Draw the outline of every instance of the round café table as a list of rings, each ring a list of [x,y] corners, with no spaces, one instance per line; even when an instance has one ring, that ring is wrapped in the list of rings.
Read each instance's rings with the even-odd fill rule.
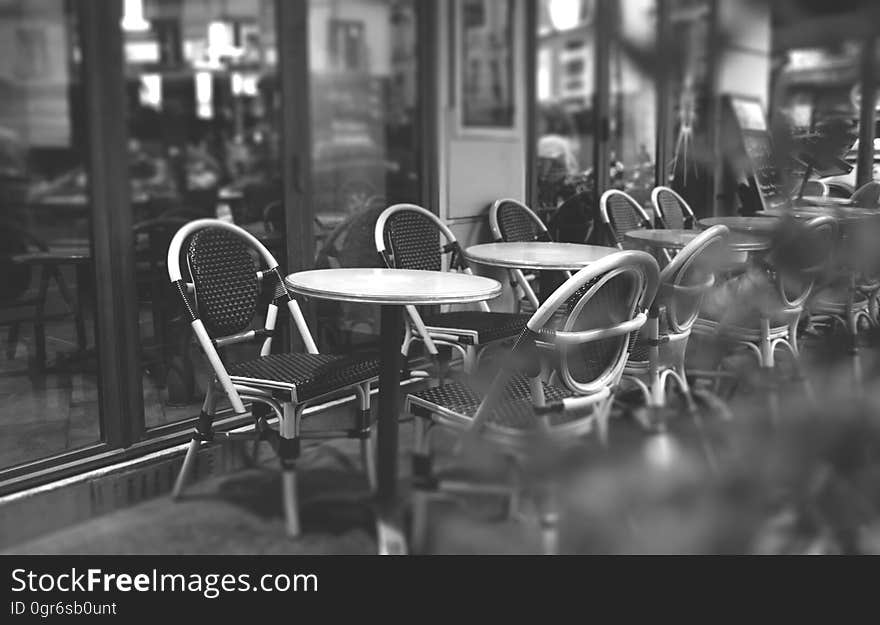
[[[571,243],[534,241],[536,242],[500,242],[475,245],[467,248],[464,254],[466,259],[480,264],[502,268],[513,269],[572,271],[578,270],[619,250],[610,247]]]
[[[624,233],[624,239],[640,244],[652,247],[671,250],[679,250],[683,248],[699,235],[700,231],[680,229],[641,229]],[[768,237],[748,232],[732,231],[728,237],[728,245],[731,250],[737,252],[746,252],[763,251],[769,249],[771,242]]]
[[[337,268],[304,271],[288,275],[285,282],[293,292],[309,297],[340,301],[376,304],[380,305],[380,339],[381,343],[377,432],[377,497],[380,509],[379,518],[379,541],[381,554],[406,552],[402,536],[387,519],[394,502],[397,484],[399,396],[400,374],[402,367],[401,340],[403,333],[403,312],[406,305],[434,305],[471,303],[493,299],[501,293],[501,284],[494,279],[460,273],[382,268]]]
[[[573,243],[534,241],[530,242],[500,242],[474,245],[465,249],[464,256],[468,261],[492,267],[507,269],[533,307],[537,308],[540,304],[537,296],[522,271],[577,271],[593,262],[619,251],[615,248]],[[541,292],[553,290],[556,285],[541,280]]]
[[[722,216],[701,219],[697,222],[703,229],[718,225],[724,225],[734,232],[743,232],[753,234],[760,234],[771,235],[776,229],[779,222],[774,219],[769,219],[765,216],[751,216],[747,217],[741,216]]]
[[[841,222],[851,223],[880,218],[880,210],[849,206],[850,207],[826,206],[812,205],[810,206],[801,206],[794,209],[769,209],[758,213],[763,217],[772,217],[783,218],[788,217],[800,220],[808,220],[820,216],[827,215]]]

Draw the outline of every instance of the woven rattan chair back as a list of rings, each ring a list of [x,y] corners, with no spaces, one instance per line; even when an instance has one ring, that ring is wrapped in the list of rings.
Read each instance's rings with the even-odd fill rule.
[[[687,202],[676,192],[668,187],[660,186],[652,190],[651,201],[654,209],[664,227],[670,229],[682,229],[692,227],[694,219],[694,214]]]
[[[715,273],[722,268],[727,248],[726,242],[729,231],[726,226],[716,225],[704,231],[680,251],[663,270],[660,275],[660,287],[654,306],[656,310],[665,309],[668,331],[673,334],[683,334],[689,332],[697,318],[704,295],[713,286]]]
[[[243,412],[241,401],[235,391],[217,351],[217,346],[257,340],[262,341],[261,356],[270,353],[278,307],[284,305],[288,308],[307,351],[315,355],[318,351],[298,304],[285,285],[277,262],[269,250],[252,234],[234,224],[215,219],[200,219],[189,222],[177,231],[169,246],[166,263],[170,281],[179,294],[196,337],[237,412]],[[271,290],[263,328],[244,331],[253,324],[261,293]],[[182,256],[190,276],[184,276],[181,267]],[[195,296],[190,300],[190,291]]]
[[[592,393],[616,384],[619,380],[638,329],[645,323],[645,312],[655,297],[659,281],[659,269],[654,257],[640,251],[623,251],[604,258],[579,271],[556,290],[534,314],[527,325],[529,330],[538,334],[544,340],[557,345],[560,352],[560,377],[569,389],[580,394]],[[553,329],[550,321],[561,311],[565,319],[561,330]]]
[[[489,214],[490,228],[494,240],[500,242],[516,242],[549,241],[550,237],[546,226],[538,215],[522,203],[512,199],[498,199],[491,205]]]
[[[256,313],[260,291],[257,262],[245,242],[233,232],[216,228],[207,228],[194,233],[190,239],[186,256],[189,272],[192,278],[196,309],[211,337],[229,336],[251,327]]]
[[[641,206],[630,196],[624,192],[616,189],[605,191],[600,199],[600,213],[603,221],[607,226],[612,239],[617,246],[622,248],[625,233],[634,230],[651,228],[650,218]]]
[[[443,246],[441,244],[441,235],[445,227],[436,216],[420,206],[408,204],[398,204],[385,209],[376,222],[375,235],[376,248],[390,268],[438,271],[442,269]],[[451,232],[444,238],[455,240]]]

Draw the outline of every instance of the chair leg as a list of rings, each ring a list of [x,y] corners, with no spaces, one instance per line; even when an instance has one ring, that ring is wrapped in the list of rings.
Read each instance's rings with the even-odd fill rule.
[[[411,510],[409,543],[414,553],[425,553],[427,548],[428,528],[428,509],[430,502],[431,492],[434,487],[434,480],[427,424],[423,417],[416,415],[414,419],[414,446],[412,460],[413,486]]]
[[[211,384],[208,389],[198,421],[181,468],[172,491],[172,500],[179,500],[188,478],[195,466],[198,450],[203,442],[211,442],[213,438],[213,416],[216,406],[217,395],[214,384]]]
[[[360,448],[362,460],[367,478],[369,486],[371,492],[375,492],[377,485],[377,480],[374,447],[371,424],[370,390],[369,383],[357,387],[357,392],[359,400],[359,407],[357,427],[361,436],[360,441]]]
[[[179,500],[189,475],[193,469],[195,464],[197,455],[201,442],[195,435],[191,440],[182,466],[174,485],[171,497],[175,501]]]
[[[301,529],[298,505],[296,463],[300,450],[299,427],[302,409],[290,403],[284,405],[284,415],[280,425],[279,455],[281,460],[282,480],[282,496],[286,531],[289,537],[297,537],[301,533]]]
[[[539,511],[539,519],[541,534],[542,553],[545,555],[557,555],[559,552],[559,515],[555,492],[552,487],[545,490],[538,503]]]
[[[20,323],[17,322],[10,324],[7,336],[7,360],[14,360],[20,333]]]

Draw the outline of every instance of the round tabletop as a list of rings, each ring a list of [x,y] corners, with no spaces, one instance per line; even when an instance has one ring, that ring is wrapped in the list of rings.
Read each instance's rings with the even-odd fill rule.
[[[760,212],[762,216],[783,218],[788,217],[801,220],[807,220],[826,215],[838,220],[849,222],[873,219],[880,217],[880,211],[873,209],[868,209],[856,207],[815,206],[803,206],[793,209],[770,209]]]
[[[680,229],[657,229],[651,230],[643,229],[628,232],[624,234],[625,238],[642,244],[665,249],[679,250],[683,248],[699,235],[699,231]],[[738,252],[761,251],[771,248],[771,241],[769,237],[746,232],[731,231],[727,238],[728,247],[732,250]]]
[[[285,282],[291,290],[304,296],[343,301],[392,305],[420,305],[468,303],[492,299],[501,294],[501,284],[494,279],[460,273],[382,268],[336,268],[302,271],[287,276]]]
[[[501,242],[475,245],[466,249],[465,256],[468,260],[485,265],[503,268],[516,269],[549,270],[577,270],[620,250],[615,248],[574,243],[546,242],[534,241],[536,242]]]
[[[845,206],[852,206],[852,200],[848,198],[840,198],[827,196],[804,196],[796,202],[810,205]]]
[[[716,217],[700,219],[698,223],[702,228],[708,228],[717,225],[726,225],[731,231],[738,232],[765,234],[771,234],[778,226],[779,222],[775,219],[771,219],[766,216],[749,217],[737,216],[724,216],[720,217]]]

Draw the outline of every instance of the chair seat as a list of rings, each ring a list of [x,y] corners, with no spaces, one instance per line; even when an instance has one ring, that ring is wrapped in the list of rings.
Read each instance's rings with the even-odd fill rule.
[[[448,426],[463,430],[469,427],[484,396],[481,391],[466,383],[457,381],[408,395],[407,400],[409,410],[418,415],[419,411],[412,408],[421,408],[423,412],[439,417],[438,421]],[[516,376],[508,383],[504,396],[486,420],[486,430],[490,437],[494,433],[501,434],[509,439],[524,437],[538,433],[539,417],[535,415],[531,401],[528,380],[525,376]],[[592,417],[559,412],[548,415],[547,420],[551,430],[556,429],[571,433],[574,429],[577,434],[586,433],[592,428]],[[544,383],[545,400],[551,403],[574,395],[566,389]],[[596,393],[597,401],[608,395],[604,393]]]
[[[730,324],[722,324],[714,320],[698,318],[693,325],[693,333],[704,335],[722,336],[733,340],[744,341],[761,341],[761,332],[759,324],[747,326]],[[787,338],[789,331],[786,318],[781,318],[771,319],[769,335],[769,339],[782,338]],[[791,315],[800,314],[792,311]]]
[[[450,334],[460,337],[461,341],[470,344],[483,344],[498,340],[512,338],[520,335],[530,315],[498,312],[468,311],[455,311],[422,317],[429,333],[439,333]]]
[[[300,402],[315,398],[377,378],[379,374],[379,360],[364,357],[323,354],[289,353],[287,354],[274,354],[253,360],[230,364],[227,369],[234,384],[243,384],[263,388],[289,391],[293,402]]]
[[[847,313],[848,300],[849,298],[848,287],[841,287],[837,286],[824,289],[816,294],[810,306],[811,312],[821,314],[843,315]],[[852,311],[863,310],[868,307],[868,299],[864,294],[856,292],[853,298]]]

